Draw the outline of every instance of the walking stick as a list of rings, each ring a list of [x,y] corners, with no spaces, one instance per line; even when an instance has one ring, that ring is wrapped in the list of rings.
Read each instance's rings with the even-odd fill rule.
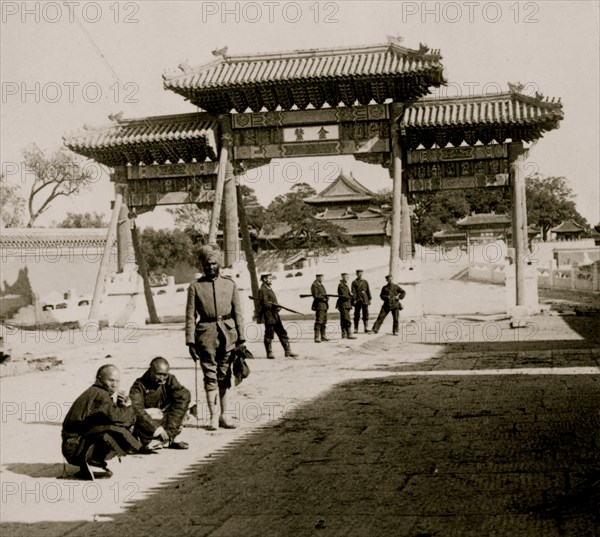
[[[195,391],[196,413],[196,428],[199,429],[199,414],[200,410],[199,406],[198,389],[198,364],[197,360],[194,360],[195,368]]]

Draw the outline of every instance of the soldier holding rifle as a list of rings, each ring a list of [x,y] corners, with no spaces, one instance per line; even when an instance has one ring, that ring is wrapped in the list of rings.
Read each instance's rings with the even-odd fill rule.
[[[290,357],[294,358],[298,356],[296,353],[292,352],[287,332],[282,323],[279,312],[282,307],[278,304],[276,296],[272,288],[272,274],[263,274],[261,277],[262,284],[258,294],[259,310],[265,325],[264,343],[268,359],[275,359],[272,349],[272,342],[276,333],[285,351],[285,357]]]
[[[326,332],[328,303],[328,295],[323,284],[323,274],[317,274],[316,278],[311,287],[311,292],[313,299],[312,307],[311,308],[315,313],[314,336],[314,340],[317,344],[322,341],[330,341],[326,336]]]
[[[341,279],[338,285],[338,294],[339,296],[336,303],[336,306],[340,313],[340,321],[342,338],[353,339],[357,339],[352,333],[352,325],[350,313],[353,305],[353,296],[348,285],[348,281],[349,277],[348,273],[341,273]]]

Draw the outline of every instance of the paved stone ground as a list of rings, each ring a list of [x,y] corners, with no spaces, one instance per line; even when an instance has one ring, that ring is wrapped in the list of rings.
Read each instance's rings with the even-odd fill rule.
[[[173,372],[188,386],[193,387],[195,373],[181,351],[181,330],[142,331],[127,343],[108,331],[98,343],[59,341],[50,346],[64,361],[63,369],[2,379],[2,536],[122,535],[273,536],[311,535],[336,536],[394,535],[410,537],[457,536],[547,537],[600,535],[600,321],[599,317],[535,317],[528,328],[512,331],[503,317],[459,318],[431,317],[418,323],[403,322],[400,337],[389,336],[389,318],[380,335],[313,345],[310,323],[299,323],[298,360],[265,361],[259,343],[249,344],[257,357],[251,364],[252,374],[237,390],[235,410],[240,420],[239,430],[214,432],[186,427],[182,436],[193,445],[187,452],[165,451],[156,455],[128,457],[112,466],[114,478],[89,484],[60,477],[59,426],[69,401],[89,384],[97,367],[109,359],[122,365],[125,386],[141,375],[150,357],[161,353],[171,361]],[[28,340],[28,349],[42,350],[45,343]]]

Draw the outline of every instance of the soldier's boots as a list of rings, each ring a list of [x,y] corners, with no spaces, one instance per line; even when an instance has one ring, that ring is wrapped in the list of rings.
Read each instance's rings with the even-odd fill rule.
[[[214,431],[218,430],[219,424],[219,414],[217,402],[217,390],[206,391],[206,397],[210,415],[210,422],[207,428],[209,430]]]
[[[347,339],[357,339],[357,337],[353,335],[352,330],[351,328],[348,328],[347,333]]]
[[[372,331],[368,328],[368,324],[365,320],[364,325],[364,329],[365,333],[369,333]]]
[[[285,353],[285,357],[289,357],[294,358],[298,357],[298,354],[293,352],[290,345],[289,340],[283,340],[282,343]]]
[[[320,330],[317,328],[315,328],[314,331],[314,341],[315,343],[319,343],[321,342],[320,335]]]
[[[359,325],[358,321],[357,323],[356,321],[354,324],[354,332],[357,333],[358,333]]]
[[[321,329],[321,341],[323,341],[325,342],[330,340],[326,337],[326,329],[327,328],[323,327]]]
[[[220,416],[218,420],[218,427],[226,429],[233,429],[237,428],[237,424],[230,420],[226,416],[228,404],[228,393],[227,389],[219,388],[220,404]]]
[[[272,347],[272,340],[270,339],[265,339],[264,343],[267,355],[267,359],[275,359],[275,355],[273,354]]]
[[[345,329],[342,329],[341,332],[341,338],[343,339],[347,337],[347,333]]]

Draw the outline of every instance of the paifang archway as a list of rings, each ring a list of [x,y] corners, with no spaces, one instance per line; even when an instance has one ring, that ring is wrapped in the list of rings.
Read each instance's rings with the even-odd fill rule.
[[[222,199],[225,203],[224,246],[226,265],[239,257],[239,226],[236,193],[236,176],[249,169],[267,164],[271,159],[352,154],[356,159],[387,167],[393,180],[393,204],[390,273],[397,278],[401,261],[410,258],[412,247],[407,192],[448,189],[511,186],[513,236],[515,252],[517,305],[524,304],[525,277],[524,266],[527,253],[527,226],[523,164],[527,153],[522,142],[532,142],[557,126],[563,116],[561,103],[524,95],[516,84],[506,94],[437,99],[426,98],[431,89],[445,84],[440,52],[421,45],[419,50],[404,48],[398,38],[389,38],[386,44],[360,47],[301,50],[291,52],[217,57],[215,61],[194,68],[182,65],[163,75],[165,88],[180,94],[203,112],[125,120],[116,119],[106,127],[84,131],[65,137],[65,146],[112,168],[116,191],[114,213],[119,212],[123,200],[128,207],[142,213],[160,205],[186,203],[213,204],[209,242],[215,242]],[[253,292],[257,290],[256,274],[250,266]]]

